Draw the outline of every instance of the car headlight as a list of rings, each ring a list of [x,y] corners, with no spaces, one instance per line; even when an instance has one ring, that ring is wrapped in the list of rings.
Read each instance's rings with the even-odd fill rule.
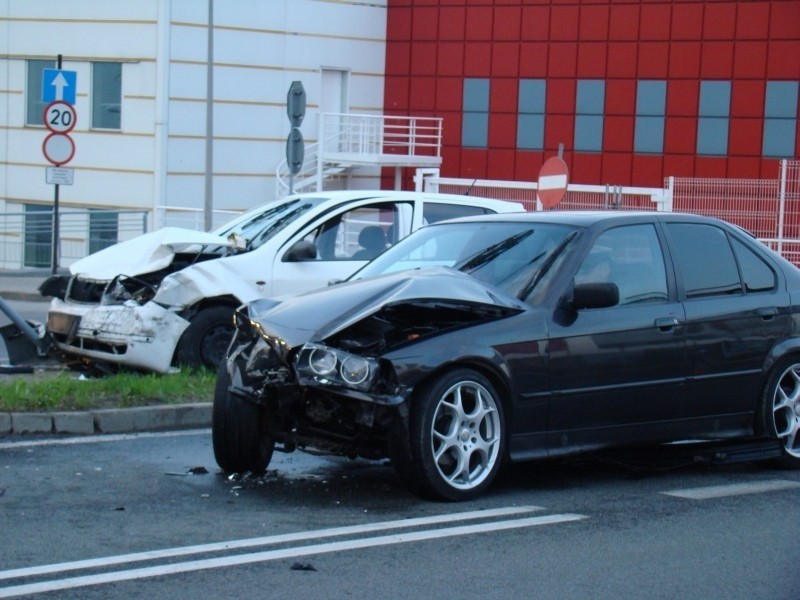
[[[296,360],[296,367],[300,379],[306,378],[312,380],[317,384],[347,387],[362,391],[368,391],[378,370],[377,361],[373,358],[364,357],[319,344],[307,343],[301,348]]]
[[[356,385],[360,384],[366,380],[370,373],[370,366],[368,361],[364,357],[350,355],[344,358],[341,365],[340,372],[343,380],[350,385]]]
[[[311,370],[316,374],[326,376],[331,374],[336,370],[337,362],[337,358],[335,354],[329,350],[321,347],[317,347],[312,349],[308,359],[308,363]]]

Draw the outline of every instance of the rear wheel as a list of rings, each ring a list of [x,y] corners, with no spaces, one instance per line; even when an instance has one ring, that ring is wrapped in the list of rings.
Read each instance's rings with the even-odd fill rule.
[[[422,388],[414,399],[410,419],[409,455],[398,462],[398,469],[412,491],[424,497],[454,501],[467,500],[478,496],[488,488],[500,468],[505,446],[505,424],[502,404],[497,393],[489,380],[481,374],[471,369],[458,369],[445,374]]]
[[[216,462],[223,471],[235,473],[250,472],[259,476],[265,472],[273,454],[274,442],[265,432],[265,408],[233,395],[229,391],[230,379],[226,364],[219,365],[214,395],[212,414],[212,442]]]
[[[788,357],[777,364],[771,375],[766,387],[763,402],[763,421],[765,433],[770,436],[779,440],[783,450],[783,455],[780,461],[783,466],[791,468],[800,468],[800,357]]]
[[[184,366],[195,369],[203,367],[214,369],[224,362],[225,355],[234,331],[233,320],[233,308],[226,306],[211,306],[198,312],[191,321],[189,326],[184,332],[178,346],[178,363]]]

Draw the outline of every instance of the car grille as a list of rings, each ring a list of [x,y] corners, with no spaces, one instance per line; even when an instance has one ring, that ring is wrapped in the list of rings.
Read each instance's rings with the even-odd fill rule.
[[[82,303],[99,304],[104,290],[108,282],[99,282],[83,280],[78,276],[73,276],[70,281],[67,292],[67,300]]]

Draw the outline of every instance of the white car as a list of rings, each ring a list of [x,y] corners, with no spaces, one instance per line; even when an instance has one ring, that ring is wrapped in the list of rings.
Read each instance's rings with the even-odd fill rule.
[[[215,367],[224,357],[233,330],[232,315],[235,308],[252,300],[308,291],[345,278],[396,241],[427,223],[460,216],[524,211],[522,204],[469,196],[390,191],[342,191],[296,195],[255,208],[212,233],[167,227],[112,246],[71,264],[71,277],[55,276],[40,287],[42,295],[53,296],[46,327],[58,350],[90,360],[99,366],[108,364],[163,373],[178,365]]]

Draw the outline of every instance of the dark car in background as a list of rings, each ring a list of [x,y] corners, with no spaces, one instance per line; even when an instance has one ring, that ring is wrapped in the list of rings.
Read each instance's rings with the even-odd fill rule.
[[[224,471],[264,473],[275,449],[390,460],[411,489],[424,497],[452,500],[470,499],[487,490],[503,462],[557,457],[604,448],[688,440],[760,440],[770,451],[763,453],[791,467],[800,466],[800,271],[742,230],[717,220],[689,214],[604,212],[556,212],[498,215],[454,220],[424,227],[386,251],[345,283],[286,299],[256,301],[236,311],[237,330],[219,374],[214,401],[212,437],[217,462]]]

